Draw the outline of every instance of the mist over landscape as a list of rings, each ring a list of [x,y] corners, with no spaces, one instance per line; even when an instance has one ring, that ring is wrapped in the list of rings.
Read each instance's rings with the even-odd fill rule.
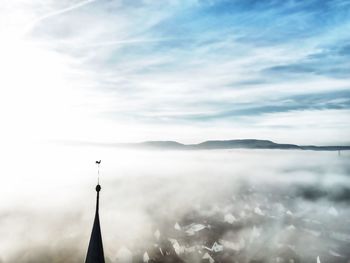
[[[350,0],[48,0],[0,0],[0,177],[1,187],[0,210],[0,263],[320,263],[350,263]]]
[[[200,262],[211,240],[220,241],[225,253],[217,262],[315,262],[318,256],[322,262],[349,262],[350,231],[349,227],[350,171],[349,152],[343,151],[339,157],[337,152],[321,152],[290,150],[240,150],[162,151],[134,150],[84,146],[57,146],[41,149],[38,162],[24,168],[13,167],[7,171],[6,185],[14,186],[18,182],[26,181],[26,186],[20,191],[14,192],[6,189],[0,203],[1,262],[83,262],[92,226],[95,202],[96,169],[94,165],[95,155],[103,160],[101,168],[101,202],[100,215],[106,262],[130,262],[128,256],[130,252],[135,259],[138,255],[141,263],[146,251],[151,258],[155,244],[171,240],[180,259],[186,262]],[[196,246],[197,254],[189,256],[185,249]],[[28,174],[35,172],[35,176],[29,179]],[[213,258],[218,253],[211,253]],[[18,169],[24,169],[21,174]],[[181,228],[175,229],[176,224]]]

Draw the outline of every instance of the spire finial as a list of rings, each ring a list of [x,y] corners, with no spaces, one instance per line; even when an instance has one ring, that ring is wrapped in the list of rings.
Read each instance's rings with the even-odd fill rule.
[[[99,212],[99,196],[101,188],[99,184],[99,172],[101,160],[95,162],[98,166],[98,181],[96,187],[97,194],[96,203],[95,219],[94,220],[93,227],[91,235],[88,249],[85,263],[105,263],[103,247],[101,231],[100,227]]]

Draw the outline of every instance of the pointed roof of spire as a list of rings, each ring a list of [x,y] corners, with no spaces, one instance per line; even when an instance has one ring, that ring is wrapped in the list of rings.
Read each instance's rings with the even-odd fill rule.
[[[95,217],[92,231],[88,249],[85,263],[105,263],[103,247],[101,231],[100,227],[99,212],[99,193],[102,187],[98,184],[96,187],[97,194],[96,207]]]

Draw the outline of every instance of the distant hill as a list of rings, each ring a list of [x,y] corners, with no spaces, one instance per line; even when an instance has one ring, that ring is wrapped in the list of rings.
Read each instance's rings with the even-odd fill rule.
[[[297,145],[289,144],[278,144],[268,140],[245,139],[241,140],[234,140],[212,141],[207,141],[194,145],[193,146],[198,149],[233,149],[237,148],[254,149],[301,149],[301,147]]]
[[[350,150],[350,146],[319,146],[309,145],[305,146],[292,144],[281,144],[268,140],[246,139],[240,139],[238,140],[211,140],[207,141],[197,144],[182,144],[178,142],[174,141],[149,141],[138,143],[125,143],[113,144],[113,146],[135,148],[159,149],[167,150],[165,149],[174,150],[204,150],[227,149],[272,149],[295,150],[303,150],[326,151],[333,151]]]

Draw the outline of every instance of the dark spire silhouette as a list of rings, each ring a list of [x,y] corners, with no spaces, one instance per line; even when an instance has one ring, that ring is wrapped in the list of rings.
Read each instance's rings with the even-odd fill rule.
[[[98,183],[96,187],[97,194],[96,209],[94,222],[90,240],[88,249],[85,263],[105,263],[103,247],[101,231],[100,227],[99,212],[99,193],[101,189],[101,187]]]

